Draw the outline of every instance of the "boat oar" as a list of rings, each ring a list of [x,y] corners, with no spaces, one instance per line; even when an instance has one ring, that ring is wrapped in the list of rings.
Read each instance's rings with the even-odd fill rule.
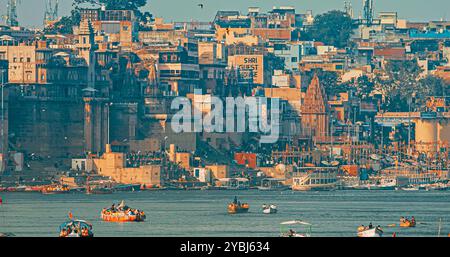
[[[391,224],[387,225],[387,227],[396,227],[398,225],[396,224]]]

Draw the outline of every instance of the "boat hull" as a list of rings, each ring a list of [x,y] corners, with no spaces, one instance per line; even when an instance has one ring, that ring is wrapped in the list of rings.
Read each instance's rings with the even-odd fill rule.
[[[414,222],[408,221],[404,221],[406,222],[400,222],[400,227],[405,227],[403,228],[411,227],[415,227],[416,225],[416,223]]]
[[[227,209],[229,214],[247,213],[249,209],[249,208],[248,204],[243,204],[239,206],[240,205],[234,204],[229,204]]]
[[[357,234],[358,237],[382,237],[383,232],[379,230],[376,228],[371,228],[373,229],[361,230],[360,228]]]
[[[102,213],[101,216],[101,217],[103,221],[112,222],[141,222],[145,221],[146,216],[144,215],[128,215],[120,213],[116,214],[106,214]]]
[[[332,191],[336,189],[336,184],[332,183],[334,184],[327,184],[309,185],[293,185],[292,188],[293,191]]]
[[[277,209],[275,208],[266,208],[268,209],[263,209],[263,213],[266,214],[273,214],[277,213]]]

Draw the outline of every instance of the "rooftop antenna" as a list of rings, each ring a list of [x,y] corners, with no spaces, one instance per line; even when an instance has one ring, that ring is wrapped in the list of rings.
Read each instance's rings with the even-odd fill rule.
[[[363,0],[363,18],[367,26],[371,26],[373,23],[374,13],[373,4],[373,0]]]
[[[14,27],[19,25],[17,11],[17,6],[20,2],[22,0],[8,0],[7,5],[7,14],[2,17],[5,21],[8,26]]]
[[[59,0],[47,0],[45,6],[44,25],[49,21],[56,21],[58,18],[58,12]]]
[[[351,2],[347,1],[344,1],[344,12],[348,14],[346,15],[349,15],[349,17],[353,18],[354,14],[353,9]]]

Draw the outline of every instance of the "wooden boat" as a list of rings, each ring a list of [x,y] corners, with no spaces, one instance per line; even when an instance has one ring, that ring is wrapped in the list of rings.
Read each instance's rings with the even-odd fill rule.
[[[312,233],[312,224],[309,223],[304,221],[298,220],[290,220],[292,221],[287,221],[280,223],[280,237],[311,237]],[[292,229],[293,226],[299,226],[306,227],[306,231],[303,233],[301,233]]]
[[[113,193],[113,189],[108,187],[88,187],[86,191],[87,194],[111,194]]]
[[[400,220],[400,227],[415,227],[416,225],[416,224],[415,220],[401,219]]]
[[[0,232],[0,238],[5,237],[14,237],[15,235],[16,234],[10,233],[4,233]]]
[[[113,187],[114,191],[131,192],[140,191],[141,189],[141,184],[122,184]]]
[[[69,187],[66,185],[51,185],[49,186],[43,187],[41,192],[44,194],[60,194],[69,193],[70,191]]]
[[[102,220],[110,222],[142,222],[144,221],[146,217],[144,212],[142,211],[135,212],[121,211],[113,212],[109,210],[104,210],[106,211],[102,211],[101,216]]]
[[[239,204],[234,203],[230,203],[228,206],[228,213],[231,214],[243,213],[247,213],[249,209],[249,205],[246,203]]]
[[[133,209],[125,205],[124,201],[122,201],[120,205],[116,208],[103,209],[101,213],[101,216],[102,220],[110,222],[141,222],[145,221],[146,217],[144,211],[136,209]]]
[[[360,237],[381,237],[383,233],[383,232],[380,227],[368,228],[363,226],[359,226],[358,229],[357,236]]]
[[[263,213],[266,214],[273,214],[277,213],[277,206],[272,204],[268,205],[269,204],[264,204],[263,206],[262,204]]]
[[[92,231],[92,225],[87,222],[83,220],[69,220],[60,225],[60,233],[59,237],[93,237],[94,235]]]

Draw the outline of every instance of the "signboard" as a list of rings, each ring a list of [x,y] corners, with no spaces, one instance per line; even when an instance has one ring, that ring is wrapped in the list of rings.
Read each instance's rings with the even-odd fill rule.
[[[228,57],[228,66],[231,68],[238,69],[240,78],[247,81],[253,78],[253,84],[264,84],[264,68],[263,59],[264,59],[263,55],[235,55]]]

